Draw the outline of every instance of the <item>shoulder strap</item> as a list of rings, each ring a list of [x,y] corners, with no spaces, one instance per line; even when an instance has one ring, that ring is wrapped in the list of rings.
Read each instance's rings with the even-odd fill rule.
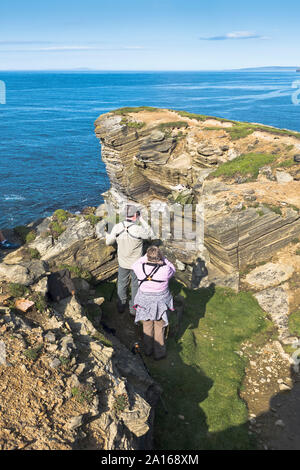
[[[120,236],[126,229],[124,221],[122,222],[123,228],[117,235],[116,233],[116,238]]]
[[[160,283],[162,282],[166,282],[163,280],[159,280],[153,279],[153,277],[158,271],[161,267],[165,265],[165,263],[161,265],[159,264],[154,265],[153,269],[152,270],[149,274],[147,274],[145,269],[145,265],[150,263],[143,263],[142,266],[143,271],[145,275],[145,278],[143,279],[139,279],[139,288],[144,282],[151,281]]]
[[[123,229],[123,230],[116,235],[116,239],[118,237],[125,232],[129,234],[128,235],[132,238],[140,240],[143,238],[139,237],[138,237],[129,232],[129,228],[133,226],[135,226],[135,224],[131,224],[127,226],[125,226],[125,221],[123,221],[122,224],[124,228]]]

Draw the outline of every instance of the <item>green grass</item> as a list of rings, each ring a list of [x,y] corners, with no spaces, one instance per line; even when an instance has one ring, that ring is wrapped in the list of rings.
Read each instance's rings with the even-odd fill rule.
[[[66,230],[66,225],[65,227],[64,222],[68,220],[73,215],[70,213],[62,209],[59,209],[54,212],[52,217],[53,219],[49,226],[53,238],[58,239],[61,234]]]
[[[241,123],[237,123],[239,124],[235,124],[232,128],[227,128],[225,129],[227,133],[229,133],[232,140],[238,140],[242,138],[244,138],[252,134],[252,133],[256,130],[247,124]]]
[[[186,117],[190,119],[194,119],[202,122],[206,120],[207,117],[205,115],[201,115],[193,113],[191,113],[184,111],[174,111],[182,117]],[[172,111],[171,109],[170,111]]]
[[[92,275],[87,270],[83,270],[81,267],[74,265],[73,265],[62,264],[58,266],[59,271],[60,270],[68,269],[75,277],[84,279],[88,281],[89,281],[92,279]]]
[[[24,351],[24,354],[27,359],[33,362],[37,360],[43,348],[43,345],[42,345],[35,348],[30,348]]]
[[[71,390],[72,397],[77,401],[82,404],[85,402],[89,404],[91,404],[93,399],[93,391],[91,387],[92,386],[85,385],[81,385],[78,387],[73,387]]]
[[[13,297],[16,298],[22,297],[27,293],[29,292],[29,288],[21,284],[15,283],[10,283],[8,287],[9,294]]]
[[[69,219],[72,215],[71,213],[62,209],[59,209],[54,212],[53,216],[53,220],[50,224],[49,227],[51,231],[53,238],[57,239],[66,229],[65,225],[63,223]]]
[[[158,110],[158,108],[145,106],[140,106],[138,107],[125,107],[117,109],[118,110],[110,111],[114,114],[125,116],[127,113],[137,113],[141,111],[148,111],[153,112]]]
[[[54,221],[50,223],[49,227],[51,231],[53,238],[58,239],[61,234],[66,230],[66,227],[60,223],[56,221]]]
[[[230,134],[232,140],[237,140],[246,137],[256,131],[260,131],[267,132],[277,135],[289,136],[294,137],[300,139],[300,133],[298,132],[266,126],[259,124],[255,124],[244,122],[235,121],[217,117],[212,116],[202,115],[191,113],[184,111],[174,111],[182,117],[186,117],[190,119],[195,119],[202,122],[208,119],[213,119],[217,120],[221,122],[228,122],[233,124],[233,127],[229,128],[224,128],[224,130]],[[216,130],[214,129],[209,127],[209,130]],[[294,146],[289,146],[287,147],[291,148]]]
[[[186,117],[186,118],[198,120],[198,121],[203,122],[208,119],[212,119],[217,120],[221,122],[229,122],[233,123],[236,121],[233,121],[223,118],[205,115],[198,114],[194,113],[190,113],[186,111],[176,110],[175,111],[175,112],[181,116],[182,117]],[[170,111],[174,111],[175,110],[171,110],[170,108]]]
[[[123,412],[129,404],[128,401],[127,395],[124,393],[125,394],[120,394],[116,396],[113,404],[113,408],[117,414]]]
[[[70,367],[70,362],[71,362],[70,358],[66,358],[66,357],[61,356],[58,358],[61,364],[64,368],[68,368],[69,365]],[[67,329],[64,334],[68,334],[68,333]]]
[[[19,236],[23,243],[29,243],[35,240],[36,236],[36,234],[34,230],[33,229],[26,226],[18,226],[14,228],[14,232]]]
[[[30,248],[29,251],[29,255],[31,259],[40,259],[41,257],[41,256],[38,250],[34,248]]]
[[[297,163],[292,159],[288,159],[276,165],[278,169],[279,168],[288,168],[293,166]]]
[[[164,391],[163,396],[169,413],[166,415],[162,406],[157,406],[155,431],[156,449],[250,449],[254,444],[249,436],[247,427],[248,413],[245,403],[238,397],[242,383],[247,360],[238,355],[242,342],[268,329],[264,313],[250,293],[242,292],[237,294],[227,289],[202,289],[197,292],[182,288],[180,293],[186,298],[185,315],[177,338],[171,336],[168,340],[168,358],[158,363],[147,359],[147,364],[156,380],[162,385]],[[184,415],[184,421],[179,419],[178,415]]]
[[[254,124],[245,122],[234,122],[234,127],[223,129],[230,134],[232,140],[237,140],[246,137],[256,131],[259,131],[271,133],[277,135],[289,136],[294,137],[300,139],[300,133],[288,130],[283,129],[279,129],[258,124]]]
[[[140,121],[141,122],[133,121],[128,121],[127,126],[127,127],[136,129],[140,129],[144,127],[145,127],[146,124],[144,122]]]
[[[300,208],[294,205],[290,204],[289,203],[288,207],[296,212],[300,213],[298,212],[300,212]]]
[[[184,205],[188,204],[192,204],[194,200],[194,195],[190,193],[188,193],[184,194],[184,190],[183,192],[178,194],[174,201],[174,203]]]
[[[246,405],[239,396],[248,359],[238,354],[244,341],[250,339],[253,344],[259,340],[263,345],[270,328],[270,323],[250,292],[235,293],[229,289],[215,288],[190,290],[173,280],[170,287],[174,295],[180,294],[185,300],[184,314],[178,324],[176,313],[169,313],[170,329],[167,341],[167,357],[161,361],[155,361],[151,358],[143,357],[153,378],[163,388],[162,399],[156,408],[154,433],[156,449],[186,450],[249,449],[255,448],[255,443],[248,433],[248,413]],[[120,319],[115,310],[116,295],[110,303],[113,290],[113,283],[99,284],[97,295],[103,295],[107,300],[102,306],[104,319],[111,326],[116,327]],[[136,339],[140,339],[138,332]]]
[[[286,151],[289,152],[293,150],[294,149],[294,145],[286,145]]]
[[[70,213],[62,209],[59,209],[55,211],[53,215],[53,219],[58,222],[61,223],[67,220],[71,215]]]
[[[265,203],[263,203],[263,206],[267,208],[278,215],[282,216],[282,209],[280,207],[273,205]]]
[[[211,126],[209,127],[204,127],[204,130],[211,131],[224,131],[224,128],[215,126]]]
[[[125,125],[130,128],[140,129],[144,127],[145,127],[146,124],[144,122],[140,121],[127,121],[129,120],[125,117],[121,120],[120,124]]]
[[[277,135],[287,136],[294,137],[298,139],[300,139],[300,133],[286,129],[280,129],[272,127],[257,126],[258,130],[266,131]]]
[[[89,214],[84,216],[85,220],[91,221],[90,222],[94,227],[101,219],[100,217],[96,216],[93,214]]]
[[[108,347],[112,347],[113,345],[111,341],[105,337],[104,333],[100,331],[97,331],[92,337],[94,340],[99,341],[105,346]]]
[[[45,296],[40,293],[36,293],[31,296],[31,300],[35,303],[35,307],[40,313],[44,313],[46,311],[47,307],[47,302]]]
[[[268,154],[252,153],[248,153],[240,156],[231,161],[221,164],[215,171],[210,174],[210,177],[215,177],[222,176],[226,178],[230,178],[236,176],[236,175],[249,176],[250,179],[256,179],[259,173],[260,168],[275,161],[278,157],[274,155]]]
[[[300,337],[300,310],[290,314],[289,319],[289,330],[291,334],[296,336]]]

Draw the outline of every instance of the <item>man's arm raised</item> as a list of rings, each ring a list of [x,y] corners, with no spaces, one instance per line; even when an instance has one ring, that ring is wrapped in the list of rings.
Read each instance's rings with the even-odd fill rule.
[[[140,216],[139,221],[141,225],[139,226],[140,232],[140,237],[146,240],[146,239],[150,239],[154,238],[154,233],[150,225]]]

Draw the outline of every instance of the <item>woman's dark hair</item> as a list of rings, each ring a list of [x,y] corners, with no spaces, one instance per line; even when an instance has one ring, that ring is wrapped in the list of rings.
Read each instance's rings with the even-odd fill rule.
[[[156,263],[161,261],[163,260],[163,256],[159,248],[158,247],[153,245],[148,248],[146,253],[147,255],[148,262]]]

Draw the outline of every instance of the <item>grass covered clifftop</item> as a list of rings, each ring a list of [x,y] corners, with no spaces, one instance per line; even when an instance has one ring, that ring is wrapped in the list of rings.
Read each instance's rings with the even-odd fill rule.
[[[132,108],[128,107],[115,110],[101,116],[95,122],[96,134],[100,139],[104,150],[103,159],[113,184],[120,183],[120,188],[128,196],[136,195],[136,188],[130,188],[134,186],[135,175],[138,171],[137,167],[144,169],[143,175],[136,175],[139,180],[147,175],[147,169],[151,170],[151,179],[155,180],[156,190],[163,194],[157,186],[164,186],[168,189],[179,184],[187,186],[199,177],[206,178],[211,172],[211,177],[233,179],[238,176],[254,180],[258,178],[261,168],[271,166],[272,176],[276,170],[291,172],[294,179],[300,180],[300,170],[299,166],[300,154],[299,146],[300,132],[254,123],[242,122],[179,110],[163,109],[153,107],[141,106]],[[112,174],[115,158],[119,159],[119,166],[125,170]],[[156,166],[161,178],[156,173]],[[133,178],[128,179],[129,173]]]
[[[156,409],[155,432],[155,449],[192,449],[197,450],[212,449],[252,449],[257,445],[248,432],[248,412],[246,404],[240,397],[241,390],[248,359],[242,348],[244,341],[250,341],[253,348],[274,335],[274,327],[250,292],[235,293],[229,289],[211,287],[194,291],[186,288],[174,280],[171,286],[172,293],[179,299],[184,303],[184,313],[179,321],[175,314],[170,314],[170,327],[167,343],[168,356],[165,360],[157,362],[149,358],[144,358],[152,376],[163,388],[162,400]],[[115,311],[111,297],[112,285],[102,284],[97,289],[97,295],[103,295],[106,299],[103,309],[103,318],[109,327],[116,329],[117,334],[127,346],[131,347],[131,319],[121,318]],[[141,340],[141,329],[139,335]]]
[[[219,117],[202,114],[193,113],[182,110],[175,110],[169,109],[163,110],[159,108],[147,106],[141,106],[137,107],[123,107],[110,112],[111,114],[118,115],[125,117],[132,114],[138,114],[143,112],[154,113],[165,111],[176,113],[179,117],[204,123],[212,119],[221,123],[232,124],[226,131],[230,134],[232,140],[237,140],[246,137],[256,131],[266,132],[281,136],[291,136],[300,139],[300,132],[287,129],[282,129],[262,124],[238,121],[228,119]]]

